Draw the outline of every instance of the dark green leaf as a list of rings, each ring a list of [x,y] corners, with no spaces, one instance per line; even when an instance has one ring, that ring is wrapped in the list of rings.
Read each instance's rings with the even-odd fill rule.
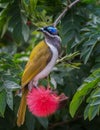
[[[35,118],[28,110],[26,113],[26,123],[28,130],[34,130],[35,128]]]
[[[84,119],[90,118],[88,119],[91,120],[97,115],[98,111],[98,107],[96,106],[90,106],[90,104],[86,106],[84,113]]]
[[[98,70],[94,71],[93,74],[92,73],[89,77],[92,79],[90,80],[86,80],[89,82],[84,82],[78,89],[71,102],[70,107],[70,113],[72,117],[76,114],[75,113],[80,105],[87,94],[93,89],[94,89],[100,80],[100,75],[99,76],[98,78],[98,74],[100,74],[100,70],[99,68]],[[94,78],[91,78],[92,77]]]
[[[19,43],[22,41],[23,41],[22,30],[22,25],[19,21],[19,24],[18,22],[14,28],[13,33],[14,38],[18,44]]]
[[[0,113],[3,118],[4,116],[4,114],[6,106],[6,94],[5,90],[4,90],[0,92]]]
[[[25,24],[23,24],[22,27],[22,34],[25,42],[28,40],[29,36],[29,29],[27,25]]]
[[[48,126],[48,119],[47,118],[43,118],[37,117],[38,120],[44,128],[47,128]]]

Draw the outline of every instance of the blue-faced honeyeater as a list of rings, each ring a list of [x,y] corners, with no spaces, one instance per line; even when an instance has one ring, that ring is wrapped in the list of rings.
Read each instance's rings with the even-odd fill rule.
[[[39,79],[42,79],[48,76],[56,62],[56,60],[57,60],[61,50],[61,40],[58,34],[58,32],[56,28],[52,26],[47,26],[43,28],[38,29],[44,34],[44,40],[42,41],[38,44],[33,49],[31,53],[28,61],[25,67],[22,77],[21,86],[22,84],[22,95],[20,105],[18,110],[17,119],[17,125],[20,126],[24,123],[25,118],[26,106],[26,97],[28,93],[28,92],[33,86],[37,87]]]

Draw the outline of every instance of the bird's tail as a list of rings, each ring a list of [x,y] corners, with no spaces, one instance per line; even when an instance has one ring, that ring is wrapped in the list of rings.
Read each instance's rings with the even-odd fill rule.
[[[22,96],[20,104],[17,115],[17,126],[19,126],[19,127],[24,123],[26,110],[26,98],[28,91],[27,87],[26,89],[25,87],[22,91]]]

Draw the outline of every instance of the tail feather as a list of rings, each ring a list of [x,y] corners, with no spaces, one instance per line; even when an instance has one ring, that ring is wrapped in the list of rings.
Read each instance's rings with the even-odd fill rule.
[[[26,98],[28,91],[29,90],[24,88],[22,91],[22,96],[20,104],[17,115],[18,116],[17,121],[17,126],[19,126],[20,128],[21,124],[22,126],[25,120],[26,106]]]

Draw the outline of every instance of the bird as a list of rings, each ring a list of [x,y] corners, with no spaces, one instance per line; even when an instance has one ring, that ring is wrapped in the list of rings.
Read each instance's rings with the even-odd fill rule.
[[[61,39],[58,33],[58,31],[56,27],[52,26],[44,26],[46,27],[39,28],[38,31],[42,32],[44,35],[44,40],[40,41],[33,49],[29,57],[29,59],[26,65],[22,76],[21,83],[21,87],[22,95],[18,111],[17,116],[17,126],[19,127],[24,124],[25,118],[26,108],[27,106],[26,101],[26,97],[28,93],[32,88],[34,85],[34,87],[38,87],[38,84],[39,80],[44,78],[47,77],[52,70],[54,66],[56,63],[57,59],[58,59],[61,52]]]

